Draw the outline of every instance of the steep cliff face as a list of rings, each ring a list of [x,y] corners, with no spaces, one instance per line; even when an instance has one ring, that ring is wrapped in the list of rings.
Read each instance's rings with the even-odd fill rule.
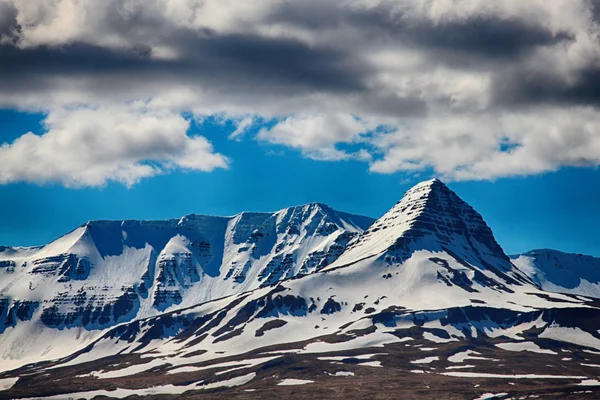
[[[399,260],[406,258],[414,251],[419,249],[440,250],[451,250],[457,254],[469,257],[478,256],[496,258],[500,264],[504,264],[505,269],[510,269],[508,258],[496,241],[491,230],[476,211],[461,199],[443,183],[436,178],[419,184],[410,189],[400,201],[365,231],[363,235],[349,247],[340,262],[348,261],[357,256],[364,257],[381,254],[386,251],[394,251]]]

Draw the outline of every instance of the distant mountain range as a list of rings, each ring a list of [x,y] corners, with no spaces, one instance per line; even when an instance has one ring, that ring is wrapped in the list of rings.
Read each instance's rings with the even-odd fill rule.
[[[520,270],[524,272],[538,285],[545,290],[549,291],[585,295],[600,298],[600,258],[579,254],[573,254],[547,249],[539,249],[527,252],[523,254],[511,256],[512,261]]]
[[[433,398],[450,390],[460,399],[481,396],[563,396],[580,390],[583,396],[600,394],[595,383],[600,370],[600,259],[540,249],[508,257],[481,216],[443,183],[436,179],[417,184],[378,221],[337,211],[317,202],[269,213],[242,213],[232,217],[190,215],[175,221],[91,221],[42,248],[0,247],[0,349],[4,373],[0,376],[0,398],[59,396],[54,398],[144,395],[185,396],[208,395],[248,398],[250,391],[261,397],[377,397],[379,386],[396,387],[398,396]],[[512,382],[508,390],[496,394],[499,380]],[[431,390],[407,387],[416,379]],[[303,384],[301,393],[294,391],[295,384]],[[366,389],[352,392],[352,386]]]

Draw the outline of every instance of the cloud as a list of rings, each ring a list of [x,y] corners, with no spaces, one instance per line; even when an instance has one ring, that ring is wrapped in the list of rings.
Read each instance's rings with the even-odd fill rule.
[[[560,30],[554,31],[549,27],[499,9],[491,10],[482,4],[475,10],[468,10],[465,6],[467,2],[453,2],[429,1],[429,10],[417,10],[414,4],[402,1],[390,2],[379,2],[371,7],[340,7],[333,3],[310,0],[301,2],[283,2],[275,8],[270,16],[272,22],[280,23],[284,21],[295,26],[313,30],[326,30],[332,27],[343,28],[358,27],[361,31],[373,36],[394,41],[399,44],[433,52],[440,51],[439,58],[449,57],[453,59],[464,53],[491,59],[512,58],[528,50],[541,46],[552,46],[562,41],[574,39],[569,32]],[[458,17],[446,9],[438,18],[432,17],[431,12],[436,9],[441,9],[451,3],[457,10],[464,9],[465,13]]]
[[[168,112],[147,109],[142,105],[130,105],[128,109],[100,108],[80,108],[56,111],[49,114],[45,120],[46,132],[40,136],[30,133],[25,134],[10,144],[4,143],[0,148],[0,182],[28,181],[41,183],[56,182],[72,187],[98,186],[113,180],[130,186],[142,179],[178,168],[185,170],[208,171],[227,167],[227,158],[213,151],[212,145],[202,136],[187,136],[189,123],[179,115]]]
[[[367,131],[365,124],[350,114],[313,114],[287,117],[270,128],[263,128],[257,136],[258,139],[272,143],[284,145],[300,150],[308,157],[318,160],[337,161],[351,158],[352,154],[336,149],[335,145],[339,143],[352,143],[360,140],[360,134]]]
[[[445,115],[377,138],[376,143],[386,155],[370,165],[373,172],[390,173],[397,171],[415,171],[433,169],[447,179],[462,180],[494,179],[505,176],[528,175],[557,170],[562,166],[583,167],[598,167],[600,163],[600,114],[592,107],[577,107],[569,109],[556,108],[520,113],[506,113],[493,117],[486,115],[472,116],[468,118],[452,115]]]
[[[163,143],[173,140],[182,148],[157,155],[138,139],[129,143],[116,138],[120,122],[104,122],[106,139],[128,148],[122,152],[139,154],[125,162],[117,149],[105,150],[107,156],[65,171],[56,166],[39,171],[10,159],[16,165],[2,172],[2,181],[56,181],[70,185],[102,184],[110,179],[130,185],[142,178],[174,168],[197,169],[226,166],[226,157],[214,153],[204,138],[186,136],[182,115],[231,120],[236,128],[231,140],[257,140],[291,148],[314,160],[361,160],[373,172],[386,173],[431,171],[453,179],[487,179],[552,171],[565,166],[596,166],[600,153],[592,137],[600,100],[600,26],[598,0],[523,1],[519,0],[348,0],[339,2],[276,0],[237,1],[233,0],[116,0],[92,1],[56,0],[0,0],[0,107],[32,109],[48,113],[48,131],[42,138],[27,134],[2,150],[0,162],[9,165],[6,155],[22,152],[54,137],[62,137],[60,143],[81,140],[78,113],[128,115],[141,115],[143,120],[152,119]],[[192,155],[198,152],[215,155],[207,165]],[[142,102],[142,111],[131,106]]]
[[[362,69],[367,69],[361,62],[339,51],[313,48],[294,39],[280,38],[266,38],[248,35],[233,35],[197,36],[191,32],[175,46],[183,55],[175,59],[152,58],[150,49],[141,45],[133,47],[112,49],[80,42],[68,43],[60,47],[42,46],[23,49],[8,45],[0,46],[0,91],[6,95],[9,90],[13,90],[15,79],[26,86],[22,90],[48,91],[52,92],[62,90],[65,81],[85,80],[89,89],[109,84],[103,91],[116,90],[123,84],[135,91],[142,91],[156,96],[156,88],[146,82],[150,79],[162,86],[180,87],[190,83],[200,89],[250,90],[257,89],[277,95],[284,93],[318,91],[346,92],[361,89]],[[98,84],[94,84],[94,77],[101,78]],[[28,84],[27,79],[33,79],[34,83]],[[91,95],[84,91],[81,96]]]
[[[14,43],[18,40],[18,36],[21,30],[21,28],[17,21],[18,11],[12,4],[4,2],[0,2],[0,44],[7,44]]]
[[[239,140],[241,136],[245,134],[253,125],[255,122],[255,118],[252,116],[246,116],[237,121],[236,122],[236,127],[235,131],[230,134],[228,138]]]
[[[531,68],[525,67],[507,71],[495,80],[493,90],[496,102],[508,107],[534,106],[539,104],[590,105],[598,106],[600,102],[600,69],[592,66],[587,66],[578,71],[575,75],[563,75],[550,71],[546,71],[537,67]]]

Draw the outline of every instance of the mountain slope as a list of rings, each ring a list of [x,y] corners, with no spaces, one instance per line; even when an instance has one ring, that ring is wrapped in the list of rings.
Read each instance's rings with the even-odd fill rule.
[[[0,256],[0,351],[4,359],[22,360],[35,353],[59,356],[72,349],[71,345],[86,343],[101,330],[123,322],[155,315],[174,308],[187,306],[271,284],[283,279],[309,273],[321,269],[336,259],[350,240],[371,224],[371,219],[339,212],[323,204],[314,203],[303,206],[293,207],[273,213],[242,213],[232,217],[190,215],[177,220],[155,221],[91,221],[46,246],[34,248],[1,248]]]
[[[496,241],[491,230],[476,211],[461,199],[443,183],[435,178],[412,187],[397,204],[373,224],[355,241],[350,244],[342,256],[325,270],[329,270],[366,259],[384,261],[390,264],[402,263],[416,251],[423,250],[445,253],[461,263],[475,279],[492,279],[495,285],[533,283],[525,275],[511,264],[510,260]],[[451,275],[450,280],[454,279],[454,273],[448,269]],[[463,279],[459,272],[456,279]],[[441,271],[442,276],[446,276],[445,272]]]
[[[162,393],[175,395],[237,385],[273,385],[287,382],[279,378],[319,380],[335,366],[361,366],[361,361],[377,355],[377,361],[365,361],[365,367],[376,367],[382,364],[396,372],[383,383],[390,385],[396,380],[410,385],[410,374],[428,373],[447,391],[450,377],[461,377],[460,372],[444,370],[454,363],[480,378],[498,379],[494,374],[513,379],[566,379],[575,383],[596,377],[593,366],[600,348],[600,310],[595,300],[544,291],[511,263],[480,216],[440,181],[431,180],[412,188],[401,201],[363,233],[357,236],[338,259],[320,271],[247,292],[116,326],[70,356],[44,365],[35,365],[5,375],[6,379],[21,377],[9,395],[18,396],[76,392],[83,386],[97,394],[111,394],[107,389],[118,387],[136,391],[140,394]],[[552,369],[561,362],[562,353],[576,354],[581,361],[565,368]],[[45,373],[55,377],[55,388],[49,392],[40,384]],[[471,384],[463,393],[482,393]],[[520,352],[535,353],[532,359],[516,356]],[[466,359],[477,365],[464,365]],[[362,374],[353,367],[351,373]]]
[[[541,287],[545,290],[553,292],[576,294],[600,298],[600,258],[578,254],[573,254],[547,249],[537,249],[523,254],[511,256],[513,263]]]

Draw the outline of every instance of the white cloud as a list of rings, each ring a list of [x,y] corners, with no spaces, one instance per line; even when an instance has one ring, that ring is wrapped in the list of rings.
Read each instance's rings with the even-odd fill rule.
[[[370,169],[375,172],[386,173],[432,169],[448,179],[461,180],[494,179],[505,176],[528,175],[557,170],[562,166],[595,167],[600,166],[600,116],[595,108],[590,107],[554,108],[541,110],[505,113],[494,116],[486,115],[466,117],[451,115],[443,115],[416,125],[377,137],[375,142],[385,156],[372,163]]]
[[[352,154],[336,149],[335,145],[341,143],[351,143],[359,141],[361,133],[365,133],[367,129],[364,123],[350,114],[324,114],[296,115],[287,117],[269,129],[262,129],[256,137],[260,140],[267,141],[271,143],[285,145],[300,150],[310,158],[321,160],[336,161],[351,158]]]
[[[252,127],[255,122],[255,118],[252,116],[246,116],[236,121],[236,129],[229,136],[230,139],[234,139],[239,140],[241,136],[242,136]]]
[[[4,143],[0,148],[0,182],[29,181],[41,183],[56,182],[73,187],[102,185],[109,181],[115,181],[130,186],[142,179],[176,168],[187,170],[211,171],[217,168],[227,168],[228,159],[222,155],[214,152],[211,144],[202,136],[186,136],[190,124],[181,115],[165,111],[147,109],[144,105],[131,104],[127,107],[77,108],[52,111],[45,120],[46,132],[40,136],[30,133],[24,134],[12,143]]]

